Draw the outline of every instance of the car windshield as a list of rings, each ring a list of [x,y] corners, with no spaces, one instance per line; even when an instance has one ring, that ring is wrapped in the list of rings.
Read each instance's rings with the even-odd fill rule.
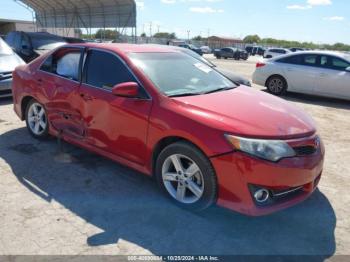
[[[62,45],[66,44],[66,42],[62,39],[58,37],[52,36],[48,34],[34,34],[36,35],[31,35],[31,41],[34,49],[37,50],[51,50]]]
[[[14,53],[10,47],[0,38],[0,54],[1,56],[6,55],[13,55]]]
[[[176,96],[199,95],[233,88],[237,86],[207,65],[190,56],[180,53],[130,53],[129,57],[137,67],[145,73],[148,77],[162,93],[168,96]]]

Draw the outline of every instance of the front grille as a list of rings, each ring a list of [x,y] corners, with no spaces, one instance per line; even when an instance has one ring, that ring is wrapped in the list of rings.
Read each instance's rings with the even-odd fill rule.
[[[0,81],[10,79],[12,78],[12,72],[4,72],[0,73]]]
[[[298,156],[306,156],[315,154],[317,152],[317,148],[313,146],[300,146],[302,147],[297,147],[293,148],[297,155]]]

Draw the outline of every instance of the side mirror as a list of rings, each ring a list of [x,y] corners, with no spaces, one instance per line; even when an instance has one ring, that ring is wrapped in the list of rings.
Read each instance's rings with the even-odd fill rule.
[[[139,95],[139,87],[138,83],[134,82],[125,82],[127,83],[123,83],[115,85],[112,90],[112,94],[116,96],[122,97],[133,98],[137,98]]]
[[[350,67],[347,67],[345,70],[345,71],[350,73]]]

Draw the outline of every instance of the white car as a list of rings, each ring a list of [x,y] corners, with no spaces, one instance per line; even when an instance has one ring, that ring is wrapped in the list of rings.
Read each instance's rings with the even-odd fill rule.
[[[253,75],[253,83],[263,86],[266,86],[269,92],[276,95],[281,95],[288,90],[294,92],[344,99],[350,99],[350,55],[336,52],[312,51],[295,53],[267,60],[257,63],[256,70]]]
[[[212,49],[208,46],[204,46],[200,47],[200,48],[204,55],[205,54],[211,54],[212,53]]]
[[[287,54],[292,53],[292,51],[287,49],[279,48],[273,48],[266,50],[264,54],[264,58],[272,58]]]

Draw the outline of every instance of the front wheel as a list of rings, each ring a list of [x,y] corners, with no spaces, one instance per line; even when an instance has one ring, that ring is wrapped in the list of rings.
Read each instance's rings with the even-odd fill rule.
[[[269,93],[279,96],[284,94],[287,90],[287,83],[285,79],[283,77],[279,76],[273,76],[269,78],[266,85]]]
[[[182,142],[178,142],[167,147],[161,152],[158,158],[156,168],[156,175],[157,181],[161,189],[179,206],[183,208],[198,211],[203,210],[215,203],[217,194],[217,185],[215,173],[208,158],[200,151],[195,147],[188,143]]]
[[[49,126],[48,121],[46,110],[44,106],[35,100],[33,100],[35,99],[31,100],[27,106],[26,111],[26,125],[29,132],[34,138],[41,139],[48,137],[49,130]]]

